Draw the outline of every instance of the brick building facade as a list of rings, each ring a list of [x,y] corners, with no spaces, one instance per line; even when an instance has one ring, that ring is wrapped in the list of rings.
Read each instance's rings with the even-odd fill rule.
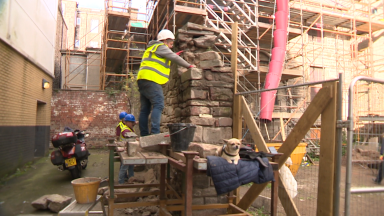
[[[56,133],[62,132],[65,126],[75,129],[86,130],[86,132],[91,134],[86,141],[89,147],[93,147],[100,148],[105,146],[108,138],[114,138],[115,134],[115,128],[119,121],[118,114],[123,111],[130,112],[131,108],[126,93],[122,92],[112,94],[104,91],[93,91],[59,90],[55,90],[52,95],[51,128],[50,133],[52,137]]]
[[[62,2],[63,13],[64,19],[68,27],[67,37],[68,39],[68,47],[69,51],[74,49],[84,51],[88,48],[101,48],[101,40],[102,42],[101,33],[103,31],[104,15],[104,10],[98,10],[86,8],[78,8],[78,5],[76,1],[64,0]]]
[[[51,105],[52,87],[43,89],[43,83],[47,82],[52,85],[54,74],[54,60],[56,44],[56,36],[57,14],[59,10],[57,1],[47,1],[39,0],[31,7],[30,2],[8,1],[4,1],[0,2],[1,11],[0,16],[0,57],[1,61],[0,66],[0,101],[2,105],[0,109],[0,164],[1,162],[0,177],[31,161],[36,157],[42,157],[47,155],[49,142],[49,133],[51,114]]]

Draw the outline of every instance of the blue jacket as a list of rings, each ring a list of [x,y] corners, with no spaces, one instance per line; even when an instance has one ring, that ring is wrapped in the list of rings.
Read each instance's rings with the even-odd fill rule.
[[[228,163],[225,159],[220,157],[214,156],[207,156],[207,175],[212,177],[213,182],[217,193],[219,195],[230,192],[235,189],[242,185],[247,184],[251,182],[258,184],[264,183],[270,181],[274,181],[274,179],[272,167],[269,163],[268,158],[265,157],[261,159],[269,166],[267,167],[259,166],[259,161],[255,160],[239,160],[237,165]]]

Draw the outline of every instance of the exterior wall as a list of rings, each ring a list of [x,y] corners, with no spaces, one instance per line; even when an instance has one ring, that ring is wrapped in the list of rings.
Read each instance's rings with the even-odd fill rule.
[[[0,38],[25,56],[31,61],[36,64],[47,73],[53,76],[54,72],[55,38],[56,39],[57,1],[41,0],[31,0],[27,1],[17,0],[4,0],[0,2]]]
[[[62,4],[64,19],[68,29],[67,34],[67,45],[69,49],[73,49],[74,48],[75,38],[75,30],[77,14],[77,4],[75,1],[63,0],[62,0]]]
[[[115,134],[115,128],[119,121],[118,114],[123,111],[129,112],[130,108],[127,96],[124,92],[114,94],[110,94],[104,91],[84,91],[62,90],[54,90],[51,103],[52,104],[51,117],[52,119],[51,124],[50,137],[57,133],[62,132],[65,126],[75,129],[86,130],[90,135],[86,140],[88,146],[97,148],[102,147],[107,143],[108,143],[107,138],[114,138]]]
[[[103,31],[104,17],[104,10],[96,10],[85,8],[79,8],[77,11],[77,16],[81,21],[76,27],[75,40],[80,40],[80,44],[77,50],[85,50],[89,47],[96,48],[101,48],[101,44],[102,40],[101,33]],[[92,22],[97,20],[97,27],[92,26]]]
[[[49,136],[49,131],[51,115],[50,111],[52,90],[51,88],[47,89],[42,89],[42,80],[45,79],[52,84],[52,77],[48,75],[41,69],[34,64],[1,40],[0,41],[0,58],[2,62],[0,65],[0,101],[2,105],[0,108],[0,149],[0,162],[3,166],[0,170],[0,176],[12,171],[21,165],[32,160],[37,156],[44,156],[48,152]]]
[[[59,0],[57,16],[57,21],[56,26],[57,24],[56,33],[56,43],[55,48],[56,46],[55,53],[55,67],[54,72],[55,78],[53,82],[53,88],[60,88],[61,82],[61,73],[62,75],[61,65],[65,63],[61,61],[61,50],[65,50],[67,47],[67,34],[68,28],[64,20],[64,17],[62,13],[62,0]]]

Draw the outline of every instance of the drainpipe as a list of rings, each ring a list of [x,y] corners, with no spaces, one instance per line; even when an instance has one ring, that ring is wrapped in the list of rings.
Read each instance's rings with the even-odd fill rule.
[[[267,74],[264,87],[266,89],[272,89],[278,87],[279,83],[280,83],[283,66],[285,59],[286,46],[287,42],[287,37],[288,17],[289,11],[288,0],[276,0],[277,13],[276,11],[275,16],[276,29],[273,33],[273,37],[274,47],[272,50],[272,59],[269,64],[268,74]],[[277,91],[272,91],[262,92],[261,96],[260,119],[271,121],[274,107],[275,95]]]

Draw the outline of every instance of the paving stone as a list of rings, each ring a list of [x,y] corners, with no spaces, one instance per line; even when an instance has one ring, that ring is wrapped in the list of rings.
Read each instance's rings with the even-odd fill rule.
[[[207,126],[213,126],[215,122],[215,119],[213,118],[209,118],[194,116],[190,116],[192,117],[188,117],[186,120],[187,123],[191,123],[196,125]]]
[[[232,128],[230,127],[222,127],[214,128],[204,127],[203,130],[203,143],[221,144],[223,143],[223,139],[228,139],[232,138]]]
[[[211,114],[215,117],[232,117],[232,108],[230,107],[213,107],[211,108],[212,112]]]
[[[228,73],[232,73],[232,71],[231,67],[214,67],[210,69],[214,72]]]
[[[167,133],[163,133],[157,134],[141,137],[140,138],[140,146],[143,148],[152,146],[156,146],[161,143],[170,143],[170,138],[168,137],[164,137],[164,136],[169,134],[168,131]]]
[[[216,126],[219,127],[231,127],[233,123],[233,122],[232,118],[226,117],[219,117],[216,122]]]
[[[199,68],[191,68],[186,71],[188,72],[183,73],[181,76],[181,82],[184,83],[185,81],[192,80],[198,80],[202,79],[202,70]]]
[[[192,35],[185,34],[181,33],[179,33],[177,37],[178,40],[181,41],[189,42],[190,41],[193,39]]]
[[[222,67],[224,64],[225,63],[221,60],[211,60],[207,61],[200,61],[200,68],[205,69],[209,69],[215,67]]]
[[[58,212],[66,207],[71,202],[72,198],[70,197],[57,194],[54,194],[47,197],[48,204],[49,202],[48,207],[49,209],[54,212]]]
[[[218,36],[212,35],[206,35],[193,39],[193,41],[196,47],[205,48],[209,48],[214,46],[215,41],[217,37]]]
[[[180,76],[189,70],[188,69],[188,68],[183,67],[179,66],[177,70],[178,70],[178,75],[180,75]]]
[[[176,117],[180,117],[181,115],[181,108],[175,108],[174,112],[174,116]]]
[[[220,102],[219,106],[222,107],[232,107],[233,105],[233,103],[232,102],[224,101],[220,101]]]
[[[186,101],[192,99],[206,99],[209,92],[202,90],[197,89],[189,88],[183,92],[183,100]]]
[[[188,150],[193,151],[195,151],[199,153],[199,157],[201,158],[205,158],[208,156],[218,156],[218,153],[219,151],[222,147],[222,145],[217,145],[202,143],[190,143]],[[203,129],[205,129],[204,127]]]
[[[214,77],[211,71],[207,70],[204,72],[204,75],[205,79],[209,81],[213,81],[214,79]]]
[[[221,81],[209,81],[211,82],[206,82],[206,86],[209,87],[216,87],[229,88],[233,89],[234,85],[235,84]]]
[[[219,60],[221,59],[219,54],[217,52],[213,51],[210,51],[206,52],[200,53],[199,58],[200,56],[200,61],[213,60]]]
[[[189,106],[202,106],[215,107],[219,106],[219,102],[217,101],[211,101],[195,100],[190,100],[186,102],[186,105]]]
[[[184,109],[183,108],[182,115],[185,116],[198,116],[200,114],[210,114],[210,108],[201,106],[189,106]]]
[[[44,210],[48,208],[48,202],[47,198],[51,195],[44,195],[39,198],[33,201],[31,204],[35,209],[39,209]]]

